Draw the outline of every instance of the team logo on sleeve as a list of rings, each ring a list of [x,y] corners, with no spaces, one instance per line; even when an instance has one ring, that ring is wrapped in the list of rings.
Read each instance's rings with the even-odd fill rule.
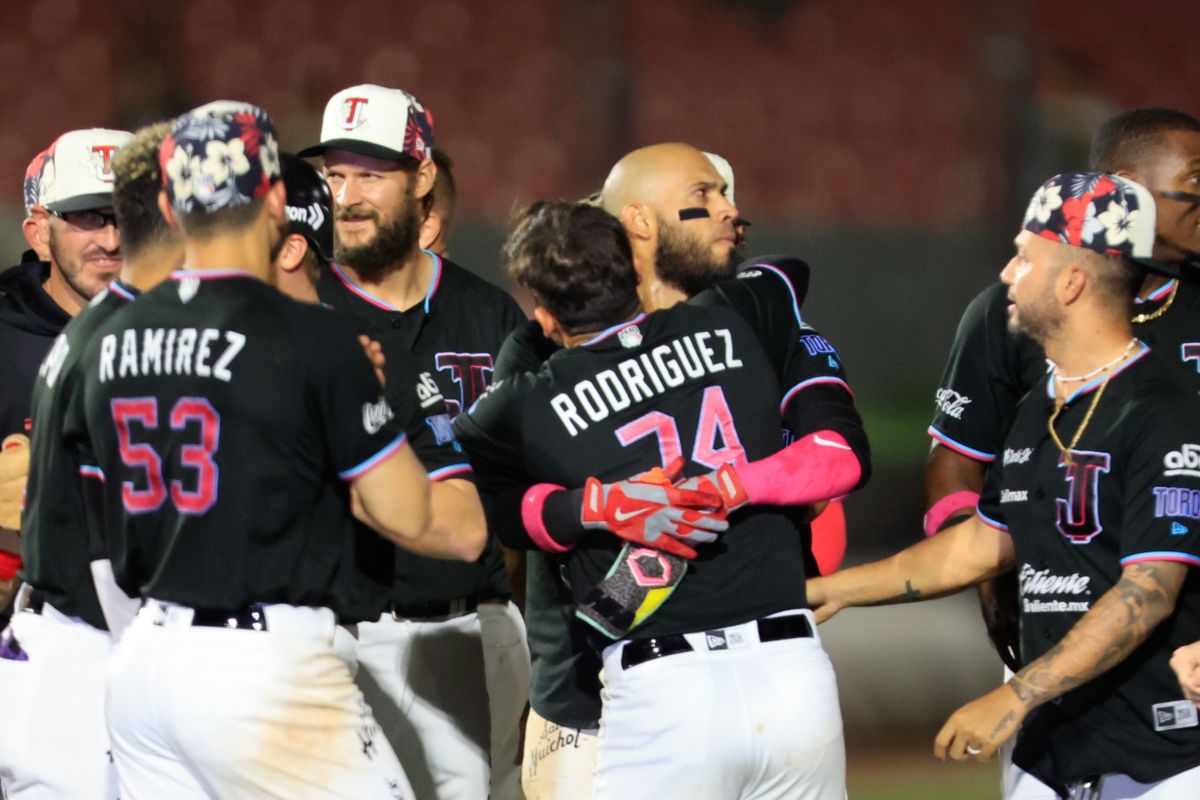
[[[416,387],[417,396],[421,407],[426,408],[443,400],[443,397],[437,384],[429,372],[421,372]]]
[[[1200,490],[1183,487],[1172,487],[1156,486],[1151,489],[1154,497],[1154,517],[1159,518],[1187,518],[1200,520]],[[1176,532],[1173,527],[1172,533]]]
[[[1165,456],[1163,461],[1164,467],[1163,476],[1185,476],[1200,477],[1200,444],[1183,444],[1179,450],[1171,451]]]
[[[383,397],[373,403],[364,403],[362,415],[364,429],[370,436],[378,433],[393,416],[392,410]]]
[[[950,388],[942,388],[937,390],[935,400],[937,406],[944,414],[954,419],[961,419],[964,408],[972,402],[970,398]]]
[[[436,444],[440,446],[452,443],[455,439],[452,423],[448,414],[440,414],[424,418],[425,422],[431,429],[435,436]]]

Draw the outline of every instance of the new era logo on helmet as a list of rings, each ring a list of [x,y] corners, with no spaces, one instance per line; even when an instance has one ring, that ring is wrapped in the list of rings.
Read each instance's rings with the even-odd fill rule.
[[[111,167],[111,158],[120,147],[109,143],[91,146],[91,158],[96,179],[110,183],[114,181],[114,174]]]
[[[353,130],[362,126],[366,120],[366,110],[369,100],[364,97],[346,97],[343,101],[342,105],[343,113],[343,128],[346,130]]]

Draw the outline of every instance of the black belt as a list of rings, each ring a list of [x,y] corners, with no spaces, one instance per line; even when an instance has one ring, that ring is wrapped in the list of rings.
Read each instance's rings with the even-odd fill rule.
[[[243,630],[268,631],[263,604],[254,603],[239,609],[222,610],[197,608],[193,610],[191,625],[195,627],[211,627]]]
[[[681,653],[690,652],[694,649],[685,636],[680,633],[652,638],[631,640],[624,645],[621,655],[621,667],[626,669],[651,660]],[[800,614],[757,619],[758,637],[760,642],[765,642],[797,638],[809,638],[813,636],[813,631],[807,616]],[[728,647],[720,647],[715,649],[728,649]],[[712,635],[705,632],[706,637]]]
[[[40,616],[43,612],[46,604],[46,597],[43,591],[32,589],[29,593],[23,610]]]
[[[491,603],[506,603],[507,599],[494,594],[483,594],[446,601],[404,604],[392,602],[389,606],[389,610],[393,617],[407,619],[428,619],[460,616],[475,612],[480,604]]]

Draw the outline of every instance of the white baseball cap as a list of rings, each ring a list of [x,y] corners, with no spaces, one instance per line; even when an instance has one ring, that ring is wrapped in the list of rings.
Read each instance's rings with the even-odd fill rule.
[[[334,148],[382,159],[396,159],[411,157],[420,160],[430,157],[434,143],[432,114],[412,95],[405,91],[372,84],[361,84],[339,91],[328,101],[324,113],[319,143],[298,152],[303,157],[321,155],[326,149]]]
[[[65,132],[47,148],[36,156],[27,169],[24,184],[25,211],[28,216],[34,206],[41,206],[52,212],[63,213],[111,206],[114,176],[111,166],[112,155],[133,138],[131,132],[94,128]]]
[[[729,162],[723,157],[717,154],[709,152],[702,153],[726,183],[727,187],[725,194],[730,204],[736,205],[734,188],[735,184],[733,169]]]

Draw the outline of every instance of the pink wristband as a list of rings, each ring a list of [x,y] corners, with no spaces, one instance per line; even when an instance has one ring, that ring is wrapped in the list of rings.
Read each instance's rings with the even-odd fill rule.
[[[940,499],[931,506],[924,516],[924,531],[926,536],[930,537],[937,533],[948,518],[954,513],[963,509],[969,509],[973,510],[977,507],[980,495],[976,492],[965,490],[959,490]]]
[[[565,487],[547,483],[542,483],[530,487],[523,496],[521,504],[521,514],[524,527],[531,540],[542,550],[554,553],[567,552],[570,548],[560,544],[552,538],[545,526],[543,518],[543,507],[548,496],[556,492],[565,490]]]

